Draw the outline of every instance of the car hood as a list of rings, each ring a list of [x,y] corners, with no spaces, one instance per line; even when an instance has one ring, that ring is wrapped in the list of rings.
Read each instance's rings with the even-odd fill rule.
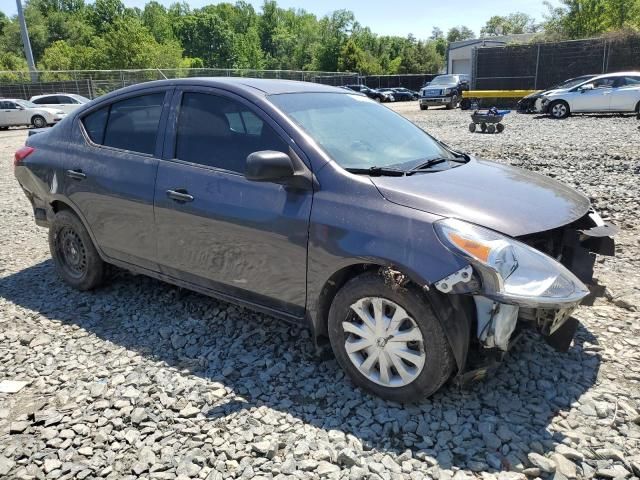
[[[454,82],[450,82],[452,83],[435,84],[427,86],[422,89],[427,90],[439,90],[447,88],[453,88],[457,86],[458,84]]]
[[[372,181],[387,200],[397,204],[442,216],[456,218],[484,226],[514,237],[552,229],[572,222],[586,214],[590,207],[588,198],[568,187],[545,176],[507,165],[472,158],[467,164],[446,170],[400,177],[371,177]]]

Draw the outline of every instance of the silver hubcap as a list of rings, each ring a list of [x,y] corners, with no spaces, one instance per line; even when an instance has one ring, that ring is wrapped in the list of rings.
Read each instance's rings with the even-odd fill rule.
[[[561,117],[565,115],[566,113],[566,106],[563,104],[555,104],[552,110],[553,115],[557,117]]]
[[[392,301],[379,297],[365,297],[351,305],[349,314],[342,324],[345,335],[345,349],[351,361],[366,378],[380,385],[388,387],[400,387],[410,384],[420,375],[425,363],[424,339],[416,323],[401,306]]]

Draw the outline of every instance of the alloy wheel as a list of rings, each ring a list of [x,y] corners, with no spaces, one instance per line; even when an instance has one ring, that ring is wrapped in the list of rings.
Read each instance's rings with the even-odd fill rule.
[[[365,297],[352,304],[346,319],[342,324],[345,336],[345,349],[350,360],[367,379],[385,387],[403,387],[414,381],[421,374],[425,363],[424,338],[414,319],[397,303],[381,297]]]
[[[556,118],[562,118],[565,116],[567,112],[567,108],[565,104],[561,103],[556,103],[552,108],[552,115]]]

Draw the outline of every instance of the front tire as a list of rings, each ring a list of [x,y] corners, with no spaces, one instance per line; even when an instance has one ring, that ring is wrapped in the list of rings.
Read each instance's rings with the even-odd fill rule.
[[[39,115],[34,115],[31,120],[32,125],[36,128],[42,128],[46,127],[47,123],[45,118],[43,116]]]
[[[104,276],[105,266],[96,249],[88,232],[79,218],[69,210],[62,210],[56,214],[49,228],[49,245],[51,254],[59,274],[65,282],[74,288],[83,291],[94,289],[102,283]]]
[[[552,118],[559,119],[564,119],[570,115],[570,108],[567,102],[559,100],[552,103],[549,107],[549,113]]]
[[[428,110],[429,106],[428,108],[428,105],[420,105],[420,110]]]
[[[458,97],[455,95],[454,95],[449,103],[446,105],[446,109],[449,110],[454,109],[457,107],[458,101]]]
[[[386,283],[382,276],[375,273],[366,273],[349,280],[336,296],[329,311],[328,325],[330,341],[338,362],[356,385],[382,398],[401,403],[419,401],[435,393],[449,379],[454,367],[454,361],[443,329],[422,292],[415,286],[400,287],[394,288]]]

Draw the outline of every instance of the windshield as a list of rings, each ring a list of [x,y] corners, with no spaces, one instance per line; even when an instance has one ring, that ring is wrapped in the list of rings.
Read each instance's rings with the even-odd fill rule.
[[[309,134],[326,152],[335,161],[344,168],[391,167],[401,169],[409,169],[434,158],[444,158],[451,159],[456,158],[434,139],[412,123],[389,109],[363,96],[337,93],[294,93],[288,94],[270,95],[269,100],[278,107]]]
[[[564,89],[568,89],[572,88],[589,80],[594,77],[582,77],[582,78],[570,80],[560,84],[553,88],[559,89],[560,88]]]
[[[457,83],[457,79],[455,76],[451,75],[442,75],[442,76],[435,77],[431,83],[431,85],[444,84]]]
[[[23,100],[15,100],[15,103],[25,108],[37,108],[39,107],[35,104],[29,101]]]

